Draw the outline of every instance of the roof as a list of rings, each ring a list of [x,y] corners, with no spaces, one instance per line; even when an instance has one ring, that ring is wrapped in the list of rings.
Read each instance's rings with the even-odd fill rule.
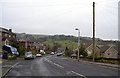
[[[7,29],[0,27],[0,32],[5,33],[7,33],[12,35],[16,35],[16,34],[12,32]]]
[[[114,46],[114,49],[118,51],[118,46]]]
[[[90,43],[87,47],[86,45],[86,49],[90,49],[88,48],[93,47],[93,42],[91,45]],[[100,49],[99,45],[96,44],[96,47],[94,47]]]
[[[108,49],[111,47],[109,46],[104,46],[100,48],[100,51],[103,53]]]
[[[89,42],[88,43],[84,43],[83,47],[84,45],[84,48],[87,48],[93,43]]]

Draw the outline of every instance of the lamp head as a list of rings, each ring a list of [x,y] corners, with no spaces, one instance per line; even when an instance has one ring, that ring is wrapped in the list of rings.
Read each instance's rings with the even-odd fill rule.
[[[77,27],[75,30],[79,30]]]

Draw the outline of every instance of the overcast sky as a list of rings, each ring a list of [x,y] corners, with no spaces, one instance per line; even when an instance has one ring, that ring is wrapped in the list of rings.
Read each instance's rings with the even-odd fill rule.
[[[63,34],[68,35],[72,35],[77,36],[77,31],[75,31],[75,28],[79,28],[81,32],[81,36],[88,37],[92,37],[92,17],[93,1],[95,1],[96,11],[96,37],[103,39],[118,39],[118,1],[120,0],[0,0],[0,26],[4,27],[5,28],[12,28],[14,32],[21,33],[39,34],[48,35]]]

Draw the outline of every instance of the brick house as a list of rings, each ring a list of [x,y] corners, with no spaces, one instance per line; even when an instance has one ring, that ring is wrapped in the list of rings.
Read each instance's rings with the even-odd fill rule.
[[[20,46],[26,49],[27,47],[27,51],[32,51],[36,50],[36,46],[35,48],[34,43],[35,42],[29,41],[26,42],[25,40],[19,40],[18,42]]]
[[[9,54],[10,54],[7,48],[5,48],[3,49],[4,46],[9,46],[16,42],[16,34],[12,32],[12,29],[8,29],[0,27],[0,55],[2,52],[3,57],[7,59],[8,55]],[[17,48],[13,47],[9,47],[9,51],[10,49],[12,52],[13,48],[15,53],[16,52],[18,51],[14,49],[16,49]],[[10,56],[12,56],[11,54]],[[13,55],[14,55],[14,54],[13,53]]]
[[[2,42],[1,46],[5,45],[9,45],[15,42],[16,42],[16,34],[12,32],[12,29],[7,29],[0,27],[0,37],[2,41]]]

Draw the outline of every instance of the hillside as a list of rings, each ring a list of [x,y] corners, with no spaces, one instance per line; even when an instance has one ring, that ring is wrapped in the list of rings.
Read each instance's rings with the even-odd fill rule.
[[[41,43],[49,41],[49,40],[56,41],[60,42],[60,41],[64,42],[65,41],[69,41],[77,43],[78,39],[77,37],[70,35],[40,35],[32,34],[20,33],[16,33],[17,40],[22,40],[20,39],[25,40],[26,40],[26,39],[33,42],[40,42]],[[105,41],[99,38],[96,38],[97,45],[98,44],[113,44],[117,45],[117,42],[115,41]],[[80,42],[83,43],[92,43],[92,38],[88,37],[80,37]]]
[[[65,40],[69,40],[75,42],[79,41],[77,39],[77,37],[69,35],[42,35],[30,34],[20,33],[16,33],[17,40],[21,40],[20,39],[24,40],[28,39],[27,40],[35,42],[44,42],[50,40],[50,39],[56,41]],[[87,41],[91,41],[92,39],[88,37],[83,37],[79,38],[82,39],[80,40],[86,42]]]

